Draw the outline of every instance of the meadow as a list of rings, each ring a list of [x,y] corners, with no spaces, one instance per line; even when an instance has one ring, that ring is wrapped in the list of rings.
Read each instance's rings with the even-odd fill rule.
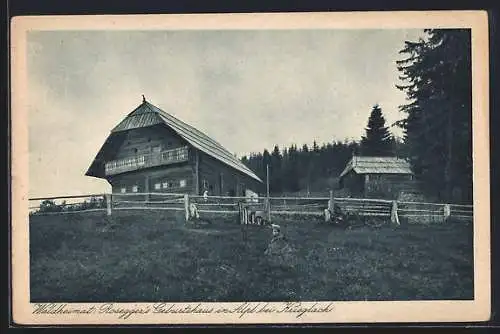
[[[293,265],[279,263],[263,254],[271,238],[270,227],[238,225],[236,217],[213,217],[211,225],[199,226],[185,225],[182,214],[148,211],[116,211],[110,219],[104,213],[94,212],[39,216],[30,216],[30,294],[32,302],[115,302],[273,301],[298,300],[302,301],[391,300],[462,300],[473,299],[473,231],[471,223],[451,221],[445,224],[420,225],[414,224],[395,226],[388,224],[376,227],[362,226],[351,229],[343,229],[321,224],[313,218],[285,218],[273,217],[273,223],[280,224],[293,249],[296,260]]]

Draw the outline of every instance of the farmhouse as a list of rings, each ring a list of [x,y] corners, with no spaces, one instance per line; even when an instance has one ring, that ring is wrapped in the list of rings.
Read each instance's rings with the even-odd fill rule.
[[[129,193],[172,192],[200,195],[207,191],[211,195],[232,195],[244,196],[247,189],[259,193],[262,189],[262,180],[220,144],[200,131],[167,113],[150,103],[143,97],[142,103],[125,117],[111,132],[100,149],[85,175],[105,179],[111,184],[113,193]]]
[[[406,160],[394,157],[353,156],[339,176],[339,184],[341,188],[345,188],[353,196],[369,197],[392,198],[396,198],[403,191],[412,191],[415,186],[414,177],[409,164]]]

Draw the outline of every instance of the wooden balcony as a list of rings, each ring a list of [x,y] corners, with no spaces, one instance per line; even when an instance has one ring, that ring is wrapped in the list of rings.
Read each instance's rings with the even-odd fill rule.
[[[182,162],[188,161],[188,147],[186,146],[157,153],[153,153],[145,155],[139,155],[123,159],[110,161],[105,164],[105,171],[106,175],[114,175],[126,172],[163,165],[167,165]]]

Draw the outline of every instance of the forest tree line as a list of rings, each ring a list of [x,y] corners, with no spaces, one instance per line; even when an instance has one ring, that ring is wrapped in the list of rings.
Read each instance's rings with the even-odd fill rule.
[[[320,183],[325,183],[328,178],[337,177],[345,166],[345,163],[351,158],[353,154],[359,152],[359,143],[355,141],[336,142],[328,143],[319,146],[315,141],[311,147],[304,143],[300,148],[294,145],[280,149],[276,144],[270,153],[266,148],[261,152],[242,157],[242,161],[259,176],[262,180],[266,180],[266,166],[269,165],[270,193],[274,194],[286,192],[311,191],[321,191],[317,188],[323,188]]]

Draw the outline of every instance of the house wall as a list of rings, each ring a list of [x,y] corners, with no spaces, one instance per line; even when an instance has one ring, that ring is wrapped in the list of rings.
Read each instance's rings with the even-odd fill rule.
[[[116,175],[109,179],[113,193],[121,193],[121,189],[125,188],[127,193],[133,193],[133,186],[137,186],[137,192],[141,193],[148,192],[160,192],[183,193],[193,193],[194,186],[193,169],[190,163],[186,162],[181,164],[147,169]],[[155,188],[158,183],[161,188]]]
[[[181,164],[163,166],[130,172],[113,176],[108,179],[111,185],[113,193],[121,193],[121,188],[126,188],[126,193],[133,193],[133,186],[137,186],[137,192],[167,192],[197,194],[201,195],[207,189],[210,195],[223,196],[243,196],[245,189],[250,189],[256,192],[262,191],[262,185],[242,173],[238,172],[206,154],[197,151],[191,147],[189,161]],[[196,171],[196,156],[198,153],[199,159],[198,163],[199,169],[199,173],[197,178]],[[180,181],[184,180],[186,186],[180,187]]]
[[[199,191],[201,195],[206,190],[208,190],[210,195],[235,196],[244,196],[245,189],[250,189],[256,192],[262,191],[259,187],[260,183],[224,164],[212,157],[203,153],[199,153]]]
[[[121,193],[121,189],[125,188],[127,193],[133,193],[133,187],[137,185],[137,192],[168,192],[196,194],[202,195],[206,187],[210,195],[228,196],[226,195],[242,196],[247,188],[257,192],[261,191],[260,183],[224,164],[212,157],[192,147],[170,129],[161,125],[151,127],[129,130],[114,157],[108,159],[113,160],[152,153],[154,147],[159,147],[160,151],[189,145],[189,161],[177,164],[161,166],[134,171],[107,177],[114,193]],[[182,188],[180,184],[181,180],[186,183]]]
[[[365,174],[365,197],[374,198],[379,198],[396,199],[401,191],[407,189],[413,185],[413,179],[412,175],[404,174]]]
[[[349,173],[344,176],[340,182],[340,184],[341,188],[346,189],[347,189],[350,195],[354,197],[364,196],[364,177],[355,173],[351,170]]]
[[[404,174],[367,174],[359,175],[352,171],[343,177],[340,184],[342,189],[347,189],[350,195],[354,197],[379,198],[396,199],[401,191],[407,191],[412,189],[416,189],[417,185],[416,181],[414,181],[412,175]]]
[[[117,151],[115,157],[110,160],[114,160],[152,153],[154,148],[156,148],[161,151],[178,148],[187,145],[187,143],[170,129],[162,125],[158,125],[150,127],[134,129],[127,131],[124,141]]]

